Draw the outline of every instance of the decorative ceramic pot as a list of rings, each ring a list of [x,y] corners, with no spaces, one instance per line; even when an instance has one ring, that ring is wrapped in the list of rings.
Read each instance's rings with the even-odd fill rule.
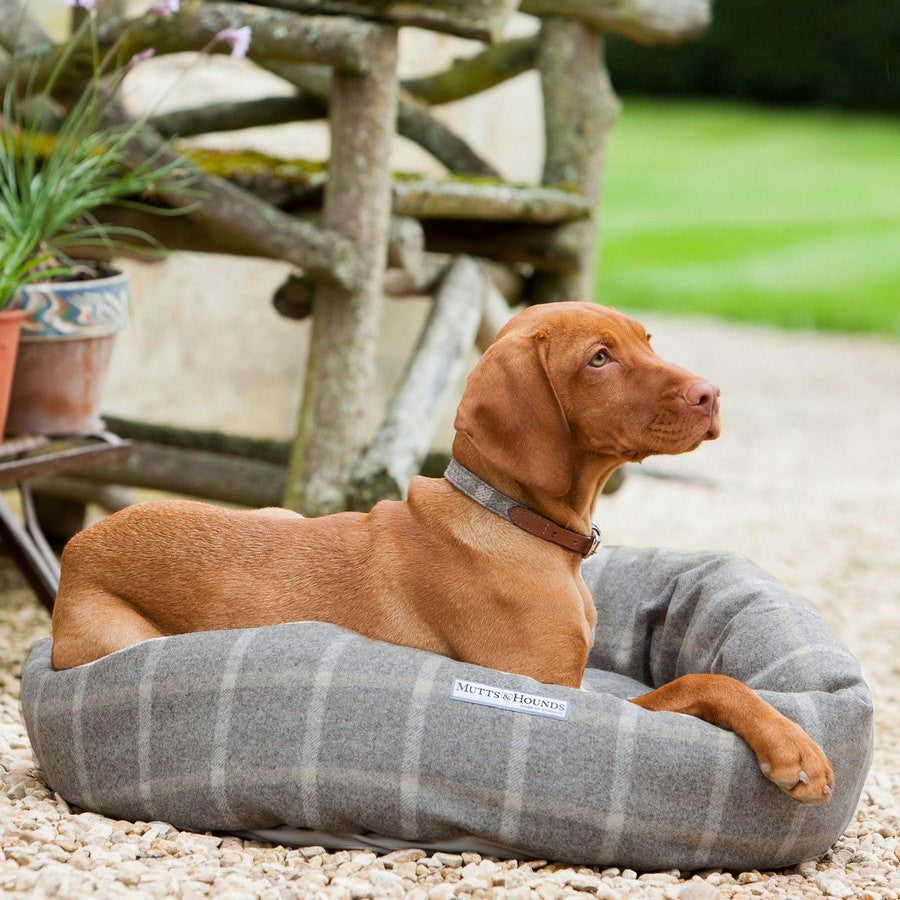
[[[20,346],[13,381],[7,429],[10,433],[34,433],[50,435],[89,434],[103,428],[99,413],[115,335],[127,324],[128,310],[127,275],[108,269],[102,278],[30,284],[19,289],[10,307],[24,311]]]

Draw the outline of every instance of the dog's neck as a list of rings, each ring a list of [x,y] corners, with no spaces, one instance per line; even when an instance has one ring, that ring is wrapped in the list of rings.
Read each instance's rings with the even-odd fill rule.
[[[497,490],[569,529],[587,534],[591,531],[592,514],[604,485],[612,474],[622,463],[620,459],[589,454],[576,455],[572,464],[572,478],[569,490],[562,497],[552,497],[544,492],[533,488],[503,473],[490,464],[465,435],[458,432],[453,443],[453,456],[458,462]]]

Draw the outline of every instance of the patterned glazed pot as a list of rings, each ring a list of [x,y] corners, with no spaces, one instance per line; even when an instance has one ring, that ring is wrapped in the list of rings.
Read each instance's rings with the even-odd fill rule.
[[[127,324],[128,310],[127,275],[113,271],[104,277],[90,280],[36,283],[21,287],[9,308],[24,310],[20,345],[13,382],[7,430],[12,433],[31,433],[52,435],[87,434],[103,429],[99,413],[115,335]]]

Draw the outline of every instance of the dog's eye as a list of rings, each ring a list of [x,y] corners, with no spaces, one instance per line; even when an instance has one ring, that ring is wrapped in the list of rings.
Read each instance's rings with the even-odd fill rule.
[[[598,368],[604,366],[609,360],[608,353],[604,350],[600,350],[591,358],[589,365]]]

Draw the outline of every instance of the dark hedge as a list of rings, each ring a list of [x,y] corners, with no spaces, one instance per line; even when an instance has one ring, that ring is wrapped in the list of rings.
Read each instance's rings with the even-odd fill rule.
[[[768,103],[878,110],[900,110],[900,2],[896,0],[719,0],[714,4],[712,28],[697,41],[674,49],[643,48],[611,36],[607,43],[607,62],[618,92],[742,98]]]

